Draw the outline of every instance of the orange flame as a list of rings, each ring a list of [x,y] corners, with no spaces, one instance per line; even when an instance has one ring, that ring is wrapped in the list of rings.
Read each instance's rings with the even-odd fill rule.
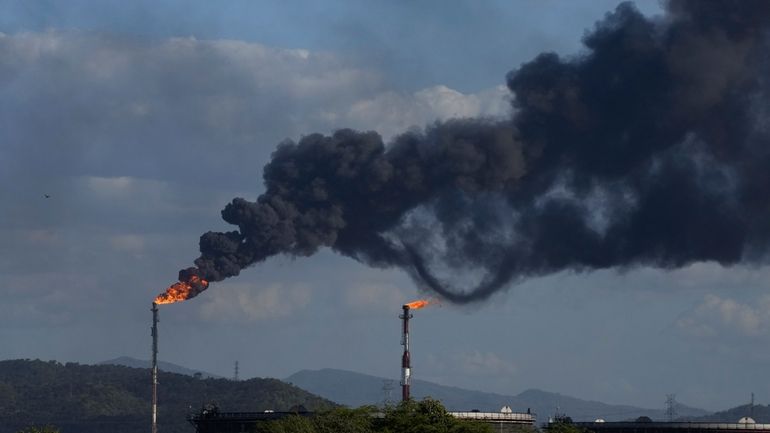
[[[404,306],[414,310],[415,309],[420,309],[432,304],[436,302],[434,301],[433,301],[425,299],[423,300],[419,300],[404,304]]]
[[[194,275],[187,281],[179,281],[170,286],[164,293],[160,294],[155,298],[154,303],[159,304],[168,304],[186,300],[196,296],[207,288],[209,284],[208,281]]]

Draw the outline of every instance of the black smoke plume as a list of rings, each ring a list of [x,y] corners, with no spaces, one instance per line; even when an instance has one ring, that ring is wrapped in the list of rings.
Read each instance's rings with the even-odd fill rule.
[[[239,229],[228,233],[206,232],[200,239],[201,256],[180,277],[197,274],[209,281],[221,281],[275,254],[310,256],[323,246],[372,266],[402,268],[419,284],[458,304],[479,300],[518,280],[568,269],[579,271],[640,266],[675,268],[697,261],[715,261],[724,265],[763,262],[770,246],[770,162],[768,78],[770,2],[763,0],[685,0],[668,2],[665,15],[647,19],[630,4],[622,4],[585,35],[583,52],[566,58],[545,52],[507,75],[507,84],[514,97],[512,120],[503,122],[480,119],[453,120],[428,126],[424,131],[405,133],[386,145],[377,133],[340,130],[329,136],[314,134],[280,144],[264,170],[265,192],[254,203],[237,197],[222,212],[223,219]],[[477,282],[468,287],[446,284],[438,275],[471,275]]]

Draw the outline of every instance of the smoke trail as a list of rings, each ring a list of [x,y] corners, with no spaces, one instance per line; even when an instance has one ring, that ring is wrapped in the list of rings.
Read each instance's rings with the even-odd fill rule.
[[[314,134],[280,144],[264,170],[265,193],[254,202],[236,198],[222,212],[223,219],[239,229],[228,233],[208,232],[201,237],[196,267],[180,271],[180,280],[196,274],[212,282],[239,274],[242,269],[279,253],[308,257],[324,246],[372,266],[402,268],[416,280],[454,303],[482,300],[511,282],[566,269],[585,270],[642,265],[671,268],[709,259],[726,265],[764,260],[770,243],[770,159],[767,85],[770,2],[759,0],[710,1],[684,0],[668,2],[665,17],[645,18],[629,4],[622,4],[584,37],[585,51],[567,59],[547,52],[508,74],[507,84],[514,96],[515,115],[509,122],[469,119],[448,121],[397,137],[386,146],[377,133],[340,130],[329,136]],[[451,287],[435,274],[443,269],[474,273],[480,282],[471,288]]]

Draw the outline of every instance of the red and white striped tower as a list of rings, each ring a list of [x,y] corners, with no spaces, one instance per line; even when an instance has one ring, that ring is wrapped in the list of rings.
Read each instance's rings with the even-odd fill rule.
[[[154,301],[152,305],[153,321],[151,330],[152,340],[152,363],[151,367],[152,383],[152,433],[157,433],[157,396],[158,374],[157,358],[158,348],[158,331],[157,327],[158,321],[158,306]]]
[[[404,348],[402,359],[402,375],[401,379],[402,393],[402,401],[406,401],[410,399],[410,387],[411,367],[409,347],[409,321],[412,316],[410,313],[410,307],[407,305],[403,305],[403,314],[398,317],[402,319],[403,327],[403,331],[401,344],[405,347]]]

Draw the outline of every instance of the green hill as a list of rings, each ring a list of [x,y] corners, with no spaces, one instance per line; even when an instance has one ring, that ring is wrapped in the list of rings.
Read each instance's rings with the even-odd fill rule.
[[[757,404],[753,406],[746,404],[705,416],[696,418],[693,421],[730,423],[735,423],[743,417],[750,417],[758,423],[770,423],[770,405],[761,405]]]
[[[84,365],[73,363],[62,364],[54,361],[26,360],[0,361],[0,433],[12,433],[31,424],[52,424],[60,428],[62,433],[146,433],[150,428],[151,398],[151,378],[149,369],[110,365]],[[228,411],[241,411],[288,410],[297,404],[312,410],[334,406],[332,402],[275,379],[251,379],[237,382],[225,379],[201,379],[181,374],[161,372],[159,376],[159,430],[165,433],[190,433],[194,431],[186,419],[191,412],[196,411],[205,403],[215,402]]]

